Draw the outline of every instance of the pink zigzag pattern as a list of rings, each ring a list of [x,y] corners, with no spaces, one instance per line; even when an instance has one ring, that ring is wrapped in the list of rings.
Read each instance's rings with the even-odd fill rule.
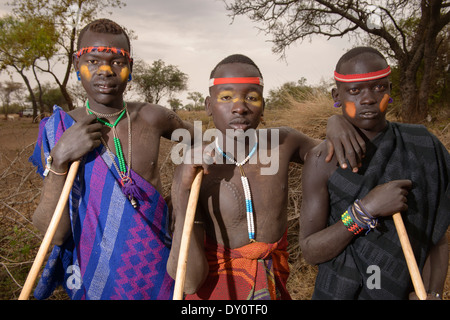
[[[137,225],[129,231],[133,237],[126,241],[127,248],[124,249],[124,253],[121,255],[124,265],[117,270],[121,278],[116,280],[118,287],[115,288],[116,294],[111,299],[133,299],[137,300],[142,299],[150,299],[150,293],[154,285],[152,281],[152,277],[157,274],[155,266],[161,259],[159,252],[151,247],[151,243],[157,240],[149,226],[144,224],[138,212],[132,216]]]

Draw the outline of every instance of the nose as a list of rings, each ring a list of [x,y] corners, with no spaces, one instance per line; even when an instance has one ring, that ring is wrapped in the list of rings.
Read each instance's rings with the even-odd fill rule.
[[[108,65],[102,65],[98,68],[97,73],[99,75],[109,76],[113,75],[113,72],[110,66]]]
[[[249,109],[248,108],[243,98],[235,98],[233,101],[232,113],[243,114],[247,114]]]
[[[376,97],[372,91],[370,90],[363,90],[360,102],[361,105],[371,105],[376,103],[377,101]]]

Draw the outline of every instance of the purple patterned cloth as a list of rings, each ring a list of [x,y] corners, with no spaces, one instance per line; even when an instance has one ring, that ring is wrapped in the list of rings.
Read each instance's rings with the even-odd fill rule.
[[[168,231],[168,208],[163,198],[153,186],[137,174],[131,170],[131,177],[141,191],[144,200],[139,200],[139,206],[135,210],[120,188],[120,178],[105,147],[102,145],[82,158],[80,166],[69,200],[69,204],[72,227],[72,236],[61,246],[55,246],[48,261],[34,294],[37,299],[45,299],[51,295],[56,286],[63,285],[69,295],[73,299],[107,300],[112,299],[171,299],[173,294],[173,281],[166,271],[166,265],[170,249],[171,241]],[[64,132],[76,122],[59,107],[55,106],[53,116],[42,120],[36,148],[30,160],[37,168],[38,173],[43,174],[42,153],[46,157]]]

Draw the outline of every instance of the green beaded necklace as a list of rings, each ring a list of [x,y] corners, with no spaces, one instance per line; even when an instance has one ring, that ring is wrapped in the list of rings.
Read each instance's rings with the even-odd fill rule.
[[[113,133],[113,139],[117,156],[119,163],[119,168],[114,160],[114,157],[106,142],[101,138],[102,143],[104,144],[121,179],[122,190],[132,203],[133,207],[137,208],[137,203],[136,199],[142,200],[140,193],[134,184],[130,176],[131,164],[131,122],[125,101],[123,110],[110,114],[104,114],[93,111],[89,106],[89,102],[87,99],[86,104],[87,113],[96,115],[99,122],[111,128]],[[128,119],[128,143],[129,147],[128,158],[128,171],[127,169],[121,145],[121,143],[116,130],[116,126],[123,117],[126,112]],[[118,117],[113,124],[112,124],[105,120],[100,118],[101,117],[107,118],[119,115]]]
[[[126,105],[124,101],[124,106],[123,110],[120,111],[119,116],[113,124],[112,124],[105,120],[98,117],[98,115],[105,116],[105,114],[101,114],[95,113],[96,116],[97,114],[97,121],[111,128],[113,132],[113,139],[117,156],[119,161],[119,168],[122,175],[125,175],[127,172],[125,161],[120,141],[116,131],[116,127],[119,122],[123,117],[126,112]],[[88,110],[89,114],[94,114],[94,113],[90,108],[88,99],[86,102],[86,106]],[[109,116],[113,116],[118,114],[116,113],[112,114],[108,115]]]

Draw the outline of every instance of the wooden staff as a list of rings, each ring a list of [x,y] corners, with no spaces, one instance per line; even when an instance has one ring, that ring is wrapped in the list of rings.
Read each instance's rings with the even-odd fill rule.
[[[410,242],[400,212],[398,212],[393,215],[393,218],[395,225],[405,257],[416,295],[418,296],[420,300],[426,300],[427,295],[421,276]]]
[[[58,202],[51,220],[37,254],[26,280],[18,300],[28,300],[32,289],[39,272],[54,236],[62,216],[62,214],[67,203],[72,186],[77,173],[80,161],[76,161],[72,163],[69,171]]]
[[[183,295],[185,282],[188,253],[194,221],[199,194],[201,184],[203,175],[203,171],[200,167],[197,172],[191,187],[191,190],[188,202],[182,236],[178,260],[175,284],[173,300],[183,300]]]

